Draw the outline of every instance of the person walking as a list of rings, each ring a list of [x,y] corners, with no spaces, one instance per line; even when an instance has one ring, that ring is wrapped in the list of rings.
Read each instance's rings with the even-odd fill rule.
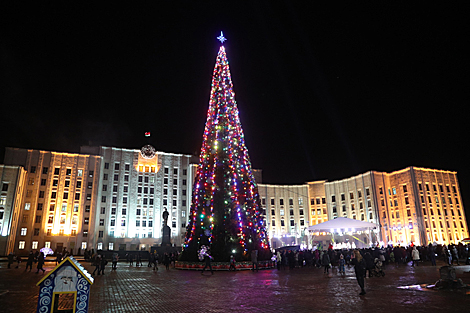
[[[416,263],[416,266],[419,266],[419,262],[420,258],[419,255],[419,251],[418,251],[416,246],[414,246],[412,250],[411,257],[412,255],[412,266],[415,266]]]
[[[95,266],[95,270],[93,271],[92,275],[95,275],[96,272],[98,272],[97,275],[100,275],[101,260],[101,256],[100,255],[96,255],[94,259],[93,265]]]
[[[445,259],[447,263],[447,265],[452,265],[452,255],[448,248],[447,248],[445,244],[443,247],[443,254]]]
[[[236,262],[234,257],[232,254],[230,257],[230,262],[229,271],[234,270],[232,271],[236,271],[236,267],[235,266]]]
[[[45,270],[43,268],[45,261],[45,257],[43,252],[40,252],[40,253],[37,260],[38,264],[37,265],[37,270],[36,274],[40,273],[39,272],[39,270],[42,270],[44,274],[45,272]]]
[[[163,263],[165,266],[166,270],[169,270],[170,262],[170,257],[168,253],[166,252],[165,251],[163,258]]]
[[[211,275],[213,275],[213,270],[211,264],[212,257],[210,255],[207,247],[203,246],[202,245],[200,252],[200,259],[202,255],[204,262],[205,260],[205,265],[201,273],[202,276],[204,272],[208,266],[211,272]]]
[[[118,253],[113,253],[112,260],[112,270],[116,270],[117,266],[117,263],[119,259],[119,257]]]
[[[258,272],[258,250],[252,250],[251,253],[252,268],[252,272],[253,270],[254,272],[256,267],[256,272]]]
[[[362,256],[358,250],[354,250],[354,257],[352,260],[352,264],[354,265],[355,269],[355,273],[357,281],[362,291],[358,294],[360,295],[364,295],[366,294],[365,289],[365,281],[364,283],[365,270],[366,266],[364,260]]]
[[[339,273],[345,274],[345,260],[343,254],[341,254],[339,260]]]
[[[15,268],[19,268],[22,261],[21,255],[20,257],[19,255],[16,257],[17,265]]]
[[[15,257],[13,253],[11,251],[8,255],[8,266],[9,270],[11,267],[11,263],[12,265],[15,259]]]
[[[457,261],[457,265],[460,266],[459,258],[459,254],[457,249],[455,245],[454,245],[451,250],[452,256],[452,266],[455,259]]]
[[[152,261],[153,269],[154,271],[158,271],[158,253],[153,253],[152,256]]]
[[[279,251],[277,251],[276,258],[276,262],[278,272],[280,269],[281,271],[282,259],[281,252]]]
[[[100,266],[98,274],[99,276],[101,270],[101,274],[104,275],[105,266],[109,263],[108,262],[105,257],[106,256],[102,256],[100,262]]]
[[[26,265],[25,271],[27,271],[28,267],[30,268],[30,273],[32,269],[32,265],[34,261],[34,255],[32,251],[29,252],[31,253],[29,253]]]

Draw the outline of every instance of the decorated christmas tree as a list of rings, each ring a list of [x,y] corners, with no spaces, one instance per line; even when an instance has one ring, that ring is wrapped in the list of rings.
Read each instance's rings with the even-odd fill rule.
[[[262,260],[271,257],[264,219],[261,214],[261,204],[257,186],[255,182],[240,120],[228,62],[223,42],[226,40],[222,33],[218,38],[222,43],[218,53],[212,79],[211,92],[198,168],[193,188],[191,208],[181,260],[186,261],[197,261],[197,251],[204,245],[210,247],[210,253],[215,261],[228,262],[231,254],[235,256],[237,260],[250,260],[251,250],[258,250],[258,259]]]

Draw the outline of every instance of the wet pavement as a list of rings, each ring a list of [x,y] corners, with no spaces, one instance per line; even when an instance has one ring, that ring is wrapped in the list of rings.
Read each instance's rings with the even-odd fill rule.
[[[244,271],[231,272],[223,271],[216,272],[212,276],[209,271],[202,274],[195,271],[171,269],[167,271],[162,267],[156,272],[147,267],[130,267],[120,262],[116,271],[112,271],[109,265],[104,276],[95,276],[95,281],[91,289],[90,312],[313,312],[387,312],[391,311],[410,312],[427,312],[435,310],[441,312],[468,312],[470,304],[470,292],[462,291],[456,292],[431,290],[424,288],[428,284],[434,284],[439,278],[439,262],[437,268],[427,265],[416,267],[401,265],[397,267],[389,265],[385,269],[385,277],[366,278],[366,296],[358,296],[360,290],[356,281],[353,268],[346,268],[346,275],[339,275],[335,269],[330,270],[330,275],[323,274],[323,269],[304,268],[291,270],[262,270],[258,272]],[[25,263],[18,269],[6,269],[6,263],[0,263],[0,312],[35,312],[39,290],[36,284],[41,278],[43,274],[24,272]],[[456,274],[465,284],[470,284],[470,266],[456,266]],[[52,270],[54,263],[46,263],[46,271]],[[89,264],[81,262],[89,271],[93,269]],[[398,287],[411,286],[405,289]]]

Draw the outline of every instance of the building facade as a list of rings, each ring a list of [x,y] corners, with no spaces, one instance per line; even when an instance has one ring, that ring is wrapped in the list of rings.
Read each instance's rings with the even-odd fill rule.
[[[17,242],[15,242],[17,235],[25,184],[26,172],[23,167],[19,166],[0,165],[0,186],[1,190],[0,197],[0,255],[6,255],[14,251]],[[20,244],[25,245],[24,241]]]
[[[405,169],[390,173],[382,173],[374,172],[376,197],[379,202],[378,209],[378,214],[381,226],[381,237],[384,242],[407,244],[411,242],[422,244],[433,242],[443,244],[456,243],[463,239],[468,237],[468,227],[465,215],[456,171],[438,170],[414,167],[409,167]]]
[[[25,149],[7,148],[5,155],[5,164],[22,166],[26,171],[24,183],[24,190],[20,199],[18,228],[16,234],[9,233],[16,237],[15,251],[37,249],[48,247],[60,251],[65,248],[74,250],[83,249],[93,245],[93,238],[95,227],[93,218],[96,206],[98,181],[100,166],[100,158],[96,156]]]
[[[95,226],[94,241],[98,250],[146,250],[150,247],[161,244],[163,221],[162,215],[165,210],[170,214],[167,223],[171,230],[172,245],[181,246],[186,228],[191,200],[192,183],[194,179],[194,173],[191,166],[191,155],[176,154],[159,152],[155,151],[153,147],[147,145],[140,150],[109,147],[82,147],[80,152],[101,156],[101,162],[97,209],[94,219]]]
[[[289,245],[306,244],[305,233],[310,221],[309,212],[309,194],[308,185],[279,185],[259,184],[258,188],[266,221],[268,235],[269,235],[271,247],[275,249],[282,246]]]
[[[171,241],[174,246],[182,246],[190,209],[193,183],[197,167],[197,159],[190,155],[158,152],[149,144],[140,149],[127,149],[111,147],[81,147],[80,153],[68,153],[26,149],[6,148],[4,165],[0,165],[1,192],[0,197],[0,256],[12,252],[25,254],[29,251],[46,247],[60,251],[64,249],[78,253],[84,250],[146,250],[162,243],[163,212],[168,211],[167,225],[171,228]],[[372,233],[362,237],[375,243],[407,245],[413,243],[423,245],[432,242],[443,244],[456,243],[469,235],[456,171],[409,167],[392,173],[372,171],[337,181],[315,181],[300,185],[285,185],[257,184],[272,249],[287,245],[308,245],[315,240],[325,243],[330,238],[324,234],[310,234],[307,226],[318,224],[341,216],[374,223],[378,226]],[[255,180],[262,181],[262,171],[257,170]]]

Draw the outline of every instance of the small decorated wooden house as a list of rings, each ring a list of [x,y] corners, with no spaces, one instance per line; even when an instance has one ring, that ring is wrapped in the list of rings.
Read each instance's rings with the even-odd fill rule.
[[[40,288],[37,309],[38,313],[42,312],[83,313],[88,312],[88,307],[90,292],[90,288],[93,283],[94,279],[80,263],[71,256],[63,260],[60,264],[41,279],[37,284]]]

